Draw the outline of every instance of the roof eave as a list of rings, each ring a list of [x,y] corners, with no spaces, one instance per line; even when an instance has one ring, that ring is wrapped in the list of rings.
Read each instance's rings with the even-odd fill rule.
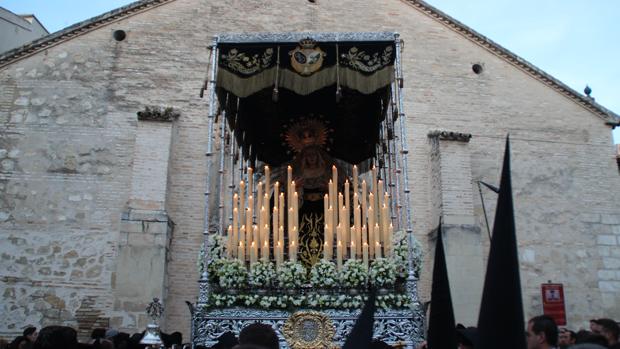
[[[92,18],[77,23],[63,29],[40,38],[14,49],[8,51],[0,55],[0,68],[32,55],[63,42],[92,31],[106,25],[175,0],[140,0]]]
[[[616,124],[620,121],[620,116],[596,102],[594,99],[581,94],[554,77],[535,66],[526,60],[464,24],[422,0],[400,0],[413,6],[428,16],[440,22],[449,28],[501,58],[562,94],[581,106],[605,120],[607,125]]]

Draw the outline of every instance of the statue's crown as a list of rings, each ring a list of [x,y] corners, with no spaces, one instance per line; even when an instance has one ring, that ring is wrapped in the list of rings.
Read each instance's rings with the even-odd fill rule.
[[[299,44],[301,48],[306,49],[312,49],[316,46],[317,42],[309,37],[301,40],[300,40]]]

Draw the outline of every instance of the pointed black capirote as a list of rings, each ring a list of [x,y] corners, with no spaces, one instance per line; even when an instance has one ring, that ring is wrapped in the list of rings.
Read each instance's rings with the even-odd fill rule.
[[[372,289],[364,306],[353,328],[347,337],[342,349],[368,349],[370,348],[373,336],[374,320],[374,316],[376,309],[375,301],[376,297],[375,290]]]
[[[525,332],[518,257],[511,184],[510,163],[510,147],[509,137],[507,137],[499,193],[487,267],[478,324],[479,343],[476,349],[521,349],[526,348]]]
[[[457,348],[457,340],[455,326],[455,322],[447,269],[442,235],[441,222],[437,230],[437,238],[434,261],[429,322],[428,334],[427,339],[428,347],[434,349],[453,349]]]

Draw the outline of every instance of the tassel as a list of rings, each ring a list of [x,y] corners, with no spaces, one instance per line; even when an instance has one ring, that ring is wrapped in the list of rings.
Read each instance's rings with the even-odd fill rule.
[[[275,77],[274,88],[272,92],[272,101],[276,104],[279,100],[279,93],[278,86],[279,74],[280,54],[280,48],[278,45],[277,49],[277,53],[276,70]]]
[[[339,103],[342,97],[342,91],[340,86],[339,75],[339,47],[337,43],[336,44],[336,81],[337,85],[336,90],[336,103]]]

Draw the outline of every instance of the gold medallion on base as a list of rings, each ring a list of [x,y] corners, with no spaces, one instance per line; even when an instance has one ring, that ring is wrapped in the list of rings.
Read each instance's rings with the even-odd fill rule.
[[[285,323],[283,327],[282,332],[288,344],[291,349],[330,349],[334,348],[332,341],[335,334],[335,330],[331,319],[326,315],[322,313],[313,311],[301,311],[293,314]]]

